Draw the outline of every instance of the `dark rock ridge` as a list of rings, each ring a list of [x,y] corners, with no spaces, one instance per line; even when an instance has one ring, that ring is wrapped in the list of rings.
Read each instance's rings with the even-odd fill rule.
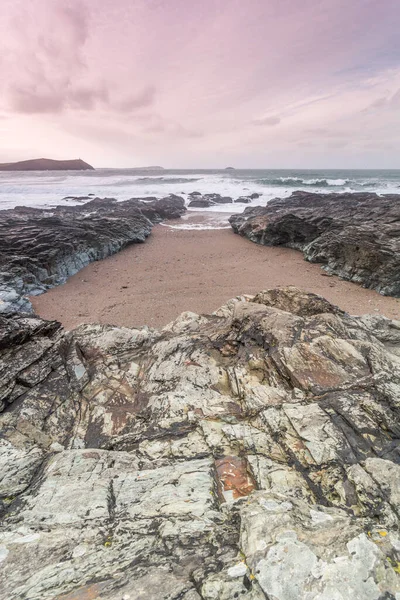
[[[0,597],[10,600],[228,600],[239,598],[250,600],[394,600],[400,598],[399,468],[400,324],[378,317],[352,318],[320,297],[286,287],[232,300],[210,316],[185,313],[161,331],[86,325],[66,334],[57,322],[46,322],[32,316],[0,317],[0,495],[2,506],[0,541],[1,580]]]
[[[90,200],[94,198],[96,196],[93,194],[87,194],[89,195],[81,196],[67,196],[62,199],[68,201],[81,202],[85,202]]]
[[[38,159],[34,159],[10,163],[4,163],[0,164],[0,171],[32,171],[55,170],[95,170],[92,166],[80,159],[66,160],[57,160],[42,158]]]
[[[293,193],[289,198],[272,200],[266,207],[249,207],[241,214],[231,216],[230,222],[234,231],[257,243],[267,245],[283,245],[303,251],[306,260],[323,264],[327,272],[361,284],[366,287],[375,289],[384,295],[400,296],[400,195],[380,195],[368,193],[319,194],[299,191]]]
[[[177,196],[170,196],[159,200],[145,201],[133,199],[118,203],[115,199],[104,199],[96,198],[81,206],[58,206],[53,209],[39,209],[24,207],[0,211],[0,314],[6,314],[18,311],[30,311],[32,307],[27,296],[41,293],[47,289],[59,284],[91,262],[102,259],[117,252],[131,243],[143,242],[150,233],[153,224],[168,218],[179,218],[186,210],[184,200]]]
[[[227,204],[233,202],[232,198],[228,196],[222,196],[217,193],[200,194],[202,193],[195,191],[189,194],[189,202],[188,206],[192,208],[196,207],[199,208],[207,208],[219,204]],[[254,193],[249,196],[243,196],[234,201],[240,203],[250,203],[254,199],[258,198],[260,194]]]
[[[221,204],[232,203],[232,198],[227,196],[222,196],[217,193],[208,193],[203,195],[198,192],[194,192],[189,195],[190,201],[188,206],[191,207],[206,208],[217,204]]]

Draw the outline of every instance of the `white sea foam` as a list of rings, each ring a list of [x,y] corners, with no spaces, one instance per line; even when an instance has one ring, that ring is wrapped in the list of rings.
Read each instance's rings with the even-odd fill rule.
[[[0,172],[0,208],[11,208],[18,205],[50,207],[60,204],[69,205],[80,203],[64,198],[70,196],[87,196],[112,197],[122,201],[132,197],[162,197],[172,194],[181,195],[189,204],[191,192],[196,191],[202,194],[216,193],[236,199],[241,196],[248,196],[255,192],[261,195],[249,204],[236,203],[218,204],[206,209],[190,208],[189,213],[210,213],[210,221],[214,220],[213,213],[221,213],[225,215],[223,226],[227,226],[227,219],[230,214],[241,212],[248,206],[266,205],[272,198],[289,196],[294,190],[305,190],[322,193],[333,192],[353,192],[400,193],[400,171],[275,171],[271,170],[245,171],[166,171],[152,175],[148,171],[104,169],[82,172]],[[200,224],[185,222],[185,228],[201,229],[207,227],[214,228],[216,223]]]
[[[343,179],[339,178],[335,179],[329,178],[311,178],[293,177],[287,176],[289,177],[280,177],[276,179],[273,178],[269,179],[264,179],[259,181],[265,185],[269,185],[276,186],[285,185],[293,187],[313,186],[324,187],[338,187],[343,186],[347,183],[349,183],[349,179]]]

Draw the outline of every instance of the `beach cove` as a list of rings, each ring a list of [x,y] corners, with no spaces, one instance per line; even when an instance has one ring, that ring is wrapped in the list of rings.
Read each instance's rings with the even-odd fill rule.
[[[307,262],[299,251],[281,247],[268,247],[255,244],[234,234],[230,227],[226,229],[179,229],[180,222],[169,221],[168,224],[156,225],[145,243],[131,245],[120,252],[101,261],[92,263],[68,279],[66,283],[30,299],[36,312],[43,318],[59,320],[68,330],[81,324],[94,322],[130,327],[146,325],[159,328],[174,319],[184,310],[202,314],[214,311],[229,298],[243,294],[254,294],[261,290],[290,285],[321,295],[351,314],[358,315],[367,313],[380,314],[393,319],[400,318],[400,300],[326,274],[319,265]]]

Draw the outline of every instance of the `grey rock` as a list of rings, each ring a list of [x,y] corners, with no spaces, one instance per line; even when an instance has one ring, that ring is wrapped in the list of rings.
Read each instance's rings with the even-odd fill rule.
[[[195,198],[191,200],[188,205],[189,208],[207,208],[211,206],[215,205],[215,202],[209,199],[202,197],[193,197]]]
[[[207,208],[212,206],[216,204],[223,204],[232,203],[232,197],[224,197],[219,194],[206,194],[202,195],[198,192],[194,192],[189,195],[190,199],[188,206],[192,208]]]
[[[232,203],[232,198],[227,196],[221,196],[220,194],[216,193],[212,193],[210,194],[206,194],[202,197],[209,200],[210,200],[218,204],[223,203],[221,204],[228,203]]]
[[[0,211],[0,315],[33,310],[27,296],[39,294],[49,288],[59,284],[91,262],[113,254],[130,244],[144,242],[151,231],[152,225],[166,218],[178,218],[186,211],[185,204],[182,198],[176,196],[149,201],[133,199],[121,203],[111,199],[96,198],[80,206],[59,206],[52,209],[40,209],[20,207],[10,210]]]
[[[240,203],[247,204],[251,203],[251,198],[247,196],[243,196],[238,198],[235,200],[235,203]]]
[[[249,207],[241,214],[231,216],[230,222],[235,232],[257,243],[268,245],[284,245],[302,251],[306,260],[323,264],[327,272],[361,284],[366,287],[375,289],[384,295],[400,296],[400,229],[398,224],[400,220],[400,195],[380,195],[368,193],[317,194],[299,191],[293,193],[289,198],[272,200],[264,207]]]
[[[0,530],[0,596],[12,600],[89,600],[202,600],[266,600],[376,600],[400,598],[400,477],[399,454],[400,340],[395,322],[351,317],[321,297],[292,288],[279,288],[233,299],[210,316],[185,313],[160,331],[86,324],[67,334],[58,324],[27,315],[2,317],[0,324],[0,497],[3,515]]]

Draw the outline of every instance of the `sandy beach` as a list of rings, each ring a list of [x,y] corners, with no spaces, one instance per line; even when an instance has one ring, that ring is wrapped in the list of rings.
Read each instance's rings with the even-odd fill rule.
[[[184,311],[203,313],[212,312],[230,298],[245,293],[252,294],[264,289],[284,285],[294,285],[321,295],[352,314],[379,313],[394,319],[400,319],[400,300],[384,296],[335,277],[326,276],[320,266],[304,261],[301,253],[287,248],[259,246],[234,234],[231,229],[215,230],[184,230],[158,225],[144,244],[136,244],[109,258],[91,264],[72,277],[64,284],[31,299],[36,312],[43,318],[59,320],[69,330],[83,323],[99,322],[132,327],[146,324],[153,327],[163,326]]]

